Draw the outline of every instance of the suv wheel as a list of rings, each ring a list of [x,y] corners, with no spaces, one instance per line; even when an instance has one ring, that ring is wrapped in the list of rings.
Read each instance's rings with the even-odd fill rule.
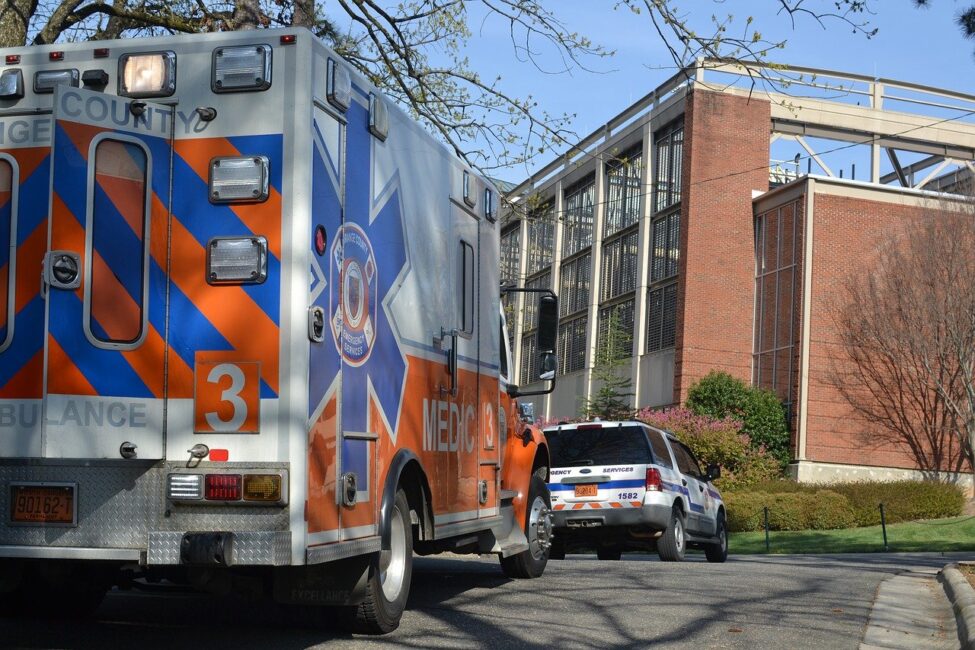
[[[684,558],[686,543],[684,521],[684,516],[681,510],[675,507],[672,511],[670,521],[665,531],[658,541],[657,544],[658,555],[662,561],[682,561]]]
[[[724,514],[720,514],[717,523],[717,528],[716,543],[709,544],[704,547],[706,557],[709,562],[725,562],[728,554],[728,537],[726,520]]]

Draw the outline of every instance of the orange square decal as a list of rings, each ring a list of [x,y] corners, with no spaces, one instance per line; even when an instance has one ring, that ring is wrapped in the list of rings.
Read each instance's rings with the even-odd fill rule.
[[[260,383],[260,362],[225,359],[228,353],[198,352],[196,356],[195,379],[194,433],[259,433]]]

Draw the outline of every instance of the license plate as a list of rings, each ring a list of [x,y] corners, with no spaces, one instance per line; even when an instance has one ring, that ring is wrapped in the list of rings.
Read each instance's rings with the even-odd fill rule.
[[[574,497],[591,497],[598,496],[598,484],[580,484],[575,486]]]
[[[75,489],[74,484],[13,484],[11,488],[11,522],[15,524],[36,525],[72,525],[76,524]]]

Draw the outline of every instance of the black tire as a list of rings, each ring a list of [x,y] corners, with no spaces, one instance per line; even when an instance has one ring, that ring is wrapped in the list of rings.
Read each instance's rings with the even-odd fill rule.
[[[502,557],[500,561],[504,574],[510,578],[521,579],[536,578],[542,575],[549,559],[551,534],[551,503],[549,490],[544,480],[537,473],[532,476],[528,495],[525,532],[530,548],[518,554],[507,557]]]
[[[597,548],[597,557],[599,560],[620,561],[622,553],[622,548],[616,544],[612,546],[601,546]]]
[[[390,543],[391,548],[376,554],[370,567],[365,600],[353,608],[353,619],[349,626],[353,632],[372,635],[389,633],[398,627],[408,599],[412,574],[413,535],[409,507],[405,491],[399,489],[396,495],[389,524],[391,528]]]
[[[716,543],[705,545],[704,548],[706,557],[709,562],[720,563],[725,562],[728,556],[728,537],[726,519],[723,513],[718,516],[716,536],[718,541]]]
[[[686,548],[685,522],[683,513],[679,508],[675,507],[672,511],[670,520],[667,527],[662,536],[657,540],[657,549],[659,558],[663,561],[674,562],[683,561]]]

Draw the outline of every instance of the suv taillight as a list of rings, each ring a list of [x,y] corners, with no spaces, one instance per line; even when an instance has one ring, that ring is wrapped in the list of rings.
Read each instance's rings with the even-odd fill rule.
[[[645,489],[648,491],[661,491],[662,487],[662,482],[661,475],[658,469],[654,468],[646,468]]]

